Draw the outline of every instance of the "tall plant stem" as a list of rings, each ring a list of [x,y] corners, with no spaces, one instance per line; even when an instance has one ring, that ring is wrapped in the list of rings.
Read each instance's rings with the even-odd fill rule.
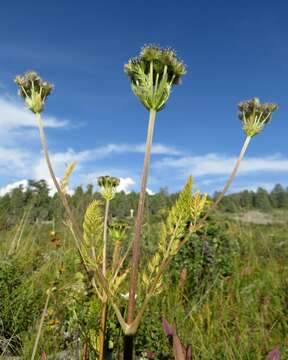
[[[48,289],[47,294],[45,305],[42,313],[38,329],[35,341],[33,348],[33,351],[31,356],[31,360],[34,360],[37,350],[43,325],[47,310],[49,302],[51,295],[51,289]]]
[[[80,246],[79,242],[82,238],[82,233],[76,221],[73,213],[68,203],[67,199],[60,186],[56,178],[51,162],[49,155],[48,148],[44,131],[43,124],[40,113],[36,113],[36,118],[40,136],[42,147],[44,154],[45,159],[48,167],[49,172],[58,193],[65,209],[70,220],[77,239],[77,247],[79,250]]]
[[[76,221],[73,213],[69,205],[65,195],[62,190],[55,176],[48,152],[48,148],[44,131],[41,115],[37,112],[36,118],[40,136],[42,146],[45,158],[51,177],[60,197],[71,224],[71,229],[73,237],[74,237],[77,249],[86,271],[89,275],[89,271],[85,263],[81,249],[80,245],[83,240],[82,233]],[[102,272],[96,263],[94,269],[96,278],[105,292],[106,296],[110,299],[112,305],[119,322],[124,332],[126,331],[127,325],[116,303],[113,298],[113,294],[111,292],[109,288],[109,284],[107,283],[107,279],[103,276]],[[92,280],[92,284],[94,287],[93,282]]]
[[[99,344],[99,360],[104,360],[105,352],[105,334],[106,330],[107,312],[108,308],[107,297],[105,291],[103,291],[103,296],[101,315],[100,327]],[[107,266],[107,239],[108,217],[110,200],[106,200],[105,211],[104,221],[103,236],[103,253],[102,272],[104,277],[106,276]]]
[[[139,199],[137,215],[135,225],[135,232],[133,244],[132,257],[132,264],[130,280],[130,287],[129,296],[128,311],[127,320],[128,324],[133,321],[135,305],[136,298],[135,300],[138,278],[138,274],[140,258],[140,253],[141,231],[144,210],[145,198],[147,186],[148,171],[151,153],[151,151],[156,112],[155,110],[150,110],[149,122],[147,134],[146,147],[141,185],[141,189]]]
[[[137,214],[135,224],[135,232],[133,244],[132,255],[132,259],[130,281],[129,298],[127,320],[128,325],[132,323],[134,317],[136,298],[136,294],[138,279],[138,275],[140,258],[140,254],[141,232],[144,210],[145,198],[147,186],[148,171],[151,154],[151,150],[153,138],[154,127],[156,114],[156,110],[150,110],[148,127],[146,143],[146,147],[143,170],[139,200]],[[129,360],[133,359],[133,353],[134,349],[133,342],[133,336],[124,336],[124,359]]]
[[[247,149],[252,138],[249,136],[247,136],[244,142],[235,165],[232,172],[229,177],[224,187],[221,192],[218,196],[216,200],[208,210],[204,217],[200,220],[201,225],[216,208],[225,195],[226,193],[229,189],[235,178],[241,163],[247,150]]]
[[[102,272],[104,276],[106,276],[107,264],[107,238],[108,220],[109,207],[110,201],[108,200],[106,200],[105,211],[104,219],[103,234],[103,255]]]

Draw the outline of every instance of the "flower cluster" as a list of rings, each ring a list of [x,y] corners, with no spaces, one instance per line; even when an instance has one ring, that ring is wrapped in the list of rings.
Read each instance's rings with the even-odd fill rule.
[[[179,59],[178,59],[174,50],[170,48],[163,48],[153,45],[148,45],[143,47],[139,56],[131,59],[125,64],[124,69],[131,81],[132,90],[146,108],[150,110],[160,111],[165,105],[170,95],[172,85],[180,84],[181,78],[186,72],[186,68],[183,62]]]
[[[122,221],[116,221],[109,225],[109,234],[112,239],[116,241],[121,240],[125,237],[127,229],[128,229],[128,225],[126,222]]]
[[[243,124],[243,129],[248,136],[252,137],[259,133],[263,128],[271,119],[273,112],[278,109],[278,105],[273,103],[267,103],[261,104],[259,98],[253,98],[253,99],[242,102],[238,104],[239,112],[239,117]]]
[[[46,98],[49,96],[53,89],[53,85],[52,85],[46,81],[42,80],[40,76],[36,72],[30,71],[22,75],[16,76],[15,82],[19,87],[19,95],[24,99],[27,106],[32,112],[37,113],[41,113],[43,110]]]
[[[97,183],[100,188],[100,191],[105,200],[111,200],[114,198],[116,190],[120,183],[120,181],[118,178],[106,175],[107,176],[103,176],[99,177]]]

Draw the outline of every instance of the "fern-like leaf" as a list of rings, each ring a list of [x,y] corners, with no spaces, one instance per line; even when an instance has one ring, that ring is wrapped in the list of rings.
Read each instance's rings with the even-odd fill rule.
[[[75,168],[77,163],[75,161],[73,162],[67,166],[65,172],[64,171],[64,176],[61,182],[60,181],[60,186],[61,190],[63,193],[67,193],[67,190],[69,182],[70,177]]]
[[[100,249],[102,236],[103,232],[103,219],[101,201],[97,200],[93,200],[89,205],[86,210],[84,218],[83,227],[84,232],[83,237],[85,244],[85,246],[89,247],[93,246],[95,248],[96,252],[101,253]]]
[[[178,239],[182,238],[185,234],[188,225],[191,220],[192,191],[192,177],[190,176],[186,184],[180,194],[175,204],[171,209],[168,216],[167,221],[167,232],[169,236],[172,236]]]

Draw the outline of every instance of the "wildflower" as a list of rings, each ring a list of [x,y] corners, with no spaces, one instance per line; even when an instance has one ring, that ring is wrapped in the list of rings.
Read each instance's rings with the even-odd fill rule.
[[[170,95],[172,86],[180,84],[181,78],[187,71],[183,62],[177,58],[176,53],[172,48],[161,48],[155,45],[147,45],[142,48],[139,56],[131,59],[125,64],[124,69],[131,81],[131,86],[134,93],[148,110],[161,111],[165,105]]]
[[[243,129],[247,136],[252,137],[259,133],[267,123],[271,120],[273,112],[278,109],[278,105],[273,103],[265,103],[261,104],[259,98],[255,98],[239,103],[238,107],[240,112],[239,113],[239,117],[243,124]]]
[[[103,176],[99,177],[97,182],[99,187],[100,187],[100,191],[105,200],[109,201],[113,199],[115,195],[116,190],[120,183],[120,181],[118,178],[105,175],[107,176]]]
[[[27,106],[32,112],[37,113],[42,113],[46,99],[49,96],[53,89],[53,85],[52,85],[46,81],[42,80],[40,76],[34,71],[30,71],[22,75],[16,76],[15,82],[19,87],[19,94],[24,100]]]
[[[116,221],[118,222],[114,222],[110,225],[109,226],[109,233],[110,237],[116,241],[121,240],[125,237],[126,231],[128,227],[128,224],[122,221]]]

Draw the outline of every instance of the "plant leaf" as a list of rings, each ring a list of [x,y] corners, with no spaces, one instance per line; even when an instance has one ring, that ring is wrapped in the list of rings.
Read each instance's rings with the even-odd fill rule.
[[[184,354],[182,345],[180,339],[176,333],[175,329],[173,335],[173,351],[175,356],[175,360],[186,360],[185,358],[185,354]]]
[[[280,360],[280,347],[278,346],[274,348],[268,355],[266,359],[267,360]]]
[[[165,320],[164,316],[162,320],[163,328],[165,332],[168,337],[172,337],[173,335],[173,330],[172,328],[166,319]]]
[[[99,250],[99,242],[101,242],[101,238],[103,233],[103,219],[101,206],[101,202],[97,200],[93,200],[89,205],[86,210],[84,218],[83,227],[84,232],[83,236],[85,245],[87,247],[94,246],[96,250]]]
[[[189,344],[186,350],[186,360],[192,360],[192,346],[190,345]]]

